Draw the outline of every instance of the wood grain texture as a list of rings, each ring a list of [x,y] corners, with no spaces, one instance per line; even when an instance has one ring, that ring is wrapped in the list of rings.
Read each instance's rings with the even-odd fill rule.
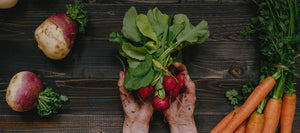
[[[187,66],[190,74],[197,87],[197,99],[195,111],[195,120],[199,133],[207,133],[232,109],[225,97],[224,92],[229,89],[240,88],[247,78],[259,72],[259,52],[256,46],[257,42],[254,37],[243,37],[237,33],[250,24],[250,18],[255,15],[255,7],[249,0],[223,0],[222,5],[217,5],[216,0],[208,0],[204,2],[200,0],[141,0],[82,0],[85,4],[90,19],[85,35],[79,35],[71,52],[64,60],[54,61],[46,58],[38,48],[33,35],[35,28],[51,15],[57,12],[65,13],[65,4],[72,0],[42,0],[21,0],[16,7],[6,10],[0,10],[0,126],[0,133],[5,132],[19,132],[38,133],[42,132],[83,133],[116,133],[121,132],[124,117],[117,87],[118,72],[122,70],[122,65],[115,56],[118,56],[118,44],[108,42],[108,35],[113,31],[121,30],[123,16],[130,6],[134,5],[140,13],[145,13],[149,7],[157,7],[163,12],[168,14],[177,13],[184,13],[189,17],[192,23],[196,24],[204,19],[208,21],[211,35],[204,44],[191,46],[184,49],[184,62]],[[69,96],[70,100],[62,109],[59,114],[52,117],[42,118],[38,117],[34,110],[26,113],[18,113],[11,110],[6,103],[4,91],[7,87],[11,77],[18,72],[28,70],[37,74],[43,82],[44,86],[52,87],[55,91]],[[150,124],[150,133],[163,133],[170,131],[162,113],[155,112]],[[300,132],[300,106],[297,107],[293,129],[294,133]]]

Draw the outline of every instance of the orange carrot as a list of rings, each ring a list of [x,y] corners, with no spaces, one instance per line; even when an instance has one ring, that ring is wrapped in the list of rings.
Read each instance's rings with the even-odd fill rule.
[[[238,111],[240,108],[237,108],[231,112],[226,116],[215,126],[213,130],[210,131],[210,133],[219,133],[226,127],[229,122]]]
[[[251,115],[247,125],[246,132],[247,133],[261,133],[262,130],[264,125],[264,114],[256,112],[253,112],[252,115]]]
[[[235,133],[246,133],[247,122],[247,118],[234,132]]]
[[[265,118],[265,122],[263,128],[262,133],[275,133],[279,122],[281,111],[282,103],[282,99],[277,99],[271,98],[268,102],[264,111]]]
[[[250,115],[260,103],[272,89],[277,81],[274,79],[278,79],[278,77],[274,78],[272,77],[268,77],[262,81],[254,90],[245,102],[240,108],[240,109],[228,124],[222,133],[232,133],[243,121],[247,119]]]
[[[290,96],[287,94],[284,95],[283,100],[281,114],[280,125],[281,125],[280,129],[280,133],[290,133],[292,132],[292,128],[294,117],[296,106],[296,94],[294,93]]]

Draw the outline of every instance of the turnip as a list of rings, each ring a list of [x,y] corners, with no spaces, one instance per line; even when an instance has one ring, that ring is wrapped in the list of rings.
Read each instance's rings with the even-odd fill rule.
[[[54,92],[53,93],[51,88],[48,88],[43,91],[42,92],[43,87],[42,83],[38,76],[31,72],[27,71],[22,71],[13,76],[13,77],[10,82],[6,92],[6,100],[8,104],[14,111],[21,112],[25,112],[34,109],[36,106],[38,110],[38,115],[43,116],[49,115],[53,113],[57,113],[57,109],[61,108],[62,102],[64,102],[68,100],[66,96],[58,94]]]
[[[35,31],[34,35],[39,47],[48,58],[55,60],[60,60],[66,57],[67,55],[70,51],[74,43],[74,40],[77,33],[78,28],[77,23],[79,23],[80,24],[79,29],[80,32],[84,32],[88,21],[87,18],[87,13],[81,9],[84,6],[77,1],[79,0],[75,0],[75,5],[67,5],[67,13],[65,14],[57,13],[51,16],[44,21]]]
[[[163,111],[162,112],[169,108],[170,104],[169,99],[170,98],[166,97],[163,99],[158,96],[157,96],[153,99],[152,104],[155,110],[159,111]]]
[[[163,80],[163,85],[166,90],[170,91],[174,89],[177,85],[176,79],[174,77],[170,76],[165,76]]]
[[[0,9],[5,9],[14,7],[18,2],[18,0],[0,0]]]
[[[176,79],[178,80],[178,84],[180,88],[180,90],[185,90],[184,84],[184,80],[185,74],[183,73],[178,73],[180,74],[176,75]]]
[[[148,85],[150,86],[142,87],[138,90],[138,95],[144,98],[146,98],[152,95],[153,95],[154,90],[153,89],[152,85]]]

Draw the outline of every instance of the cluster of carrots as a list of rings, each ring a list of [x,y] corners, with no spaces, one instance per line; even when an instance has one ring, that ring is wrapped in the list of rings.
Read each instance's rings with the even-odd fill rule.
[[[237,108],[231,112],[218,123],[210,133],[275,133],[280,120],[280,133],[291,133],[294,116],[295,112],[296,104],[296,93],[288,94],[283,94],[283,90],[285,78],[282,71],[278,71],[273,75],[266,78],[258,85],[250,95],[243,105]],[[276,84],[276,79],[279,79],[279,82],[276,87],[273,91],[273,96],[267,101],[267,97],[266,97]]]

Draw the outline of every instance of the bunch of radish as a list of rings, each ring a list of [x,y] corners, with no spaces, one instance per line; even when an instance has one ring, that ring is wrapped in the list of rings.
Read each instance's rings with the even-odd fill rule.
[[[35,31],[34,35],[39,47],[48,58],[55,60],[60,60],[66,57],[71,50],[72,47],[78,30],[79,29],[79,32],[85,32],[85,28],[87,24],[88,21],[87,16],[87,12],[82,10],[83,6],[85,5],[79,3],[78,0],[74,0],[76,4],[72,5],[67,5],[67,10],[66,14],[57,13],[51,16],[44,21]],[[78,26],[79,23],[79,27]]]
[[[43,85],[41,81],[38,77],[38,76],[31,72],[27,71],[23,71],[14,75],[10,82],[8,87],[6,91],[6,100],[9,106],[15,111],[19,112],[23,112],[31,110],[37,107],[38,114],[41,116],[47,116],[53,114],[58,113],[58,110],[62,107],[62,103],[68,101],[68,99],[66,96],[53,92],[51,88],[46,88],[43,92]]]
[[[138,14],[135,7],[131,7],[125,14],[123,21],[123,25],[121,33],[115,32],[111,33],[109,40],[112,42],[120,43],[120,47],[119,51],[122,56],[126,58],[129,66],[125,73],[124,86],[127,90],[137,92],[138,97],[153,99],[152,104],[155,110],[160,111],[164,111],[169,108],[170,104],[173,100],[176,100],[179,93],[185,90],[183,80],[185,76],[182,72],[178,74],[172,71],[172,67],[175,62],[182,62],[182,49],[186,46],[204,42],[209,37],[208,25],[205,19],[195,26],[190,23],[188,17],[183,14],[175,14],[174,16],[161,13],[158,8],[150,9],[148,10],[147,14]]]

